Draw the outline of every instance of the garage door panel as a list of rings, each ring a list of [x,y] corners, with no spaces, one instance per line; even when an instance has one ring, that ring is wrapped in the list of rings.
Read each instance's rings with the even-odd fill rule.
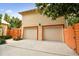
[[[36,41],[37,37],[37,28],[25,28],[24,31],[24,38],[27,39],[35,39]]]
[[[44,40],[52,41],[56,40],[54,41],[62,41],[62,34],[63,30],[62,32],[63,28],[62,26],[47,26],[49,27],[44,27],[44,35],[43,33],[44,37]]]

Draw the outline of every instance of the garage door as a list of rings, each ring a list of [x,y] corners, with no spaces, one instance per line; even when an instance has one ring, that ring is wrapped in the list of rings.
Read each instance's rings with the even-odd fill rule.
[[[28,28],[24,28],[24,38],[26,39],[30,39],[34,40],[35,39],[36,41],[37,37],[37,27],[32,27]]]
[[[63,26],[46,26],[45,28],[44,26],[44,31],[43,36],[44,34],[44,40],[53,41],[63,41]]]

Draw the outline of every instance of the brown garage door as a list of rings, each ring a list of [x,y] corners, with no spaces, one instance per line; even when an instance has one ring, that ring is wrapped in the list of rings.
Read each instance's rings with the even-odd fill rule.
[[[36,41],[37,37],[37,27],[30,27],[28,28],[24,28],[24,39],[30,39],[34,40],[35,39]]]
[[[53,41],[63,41],[63,26],[47,26],[43,27],[44,34],[43,32],[44,39],[43,37],[44,40]]]

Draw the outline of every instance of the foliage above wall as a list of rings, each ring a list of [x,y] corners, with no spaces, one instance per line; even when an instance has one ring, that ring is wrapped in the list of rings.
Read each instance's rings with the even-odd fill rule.
[[[67,18],[68,24],[68,25],[72,25],[76,23],[79,23],[79,3],[36,3],[36,7],[37,7],[39,12],[43,14],[49,16],[47,17],[51,17],[54,21],[57,17],[64,16],[65,18],[66,20]]]
[[[66,20],[68,21],[68,25],[72,26],[73,25],[77,23],[79,23],[79,17],[70,17]]]
[[[52,17],[52,19],[54,19],[60,16],[65,16],[66,19],[68,15],[72,14],[76,14],[76,16],[79,16],[79,3],[36,3],[37,8],[38,8],[41,13],[47,15],[48,17]]]

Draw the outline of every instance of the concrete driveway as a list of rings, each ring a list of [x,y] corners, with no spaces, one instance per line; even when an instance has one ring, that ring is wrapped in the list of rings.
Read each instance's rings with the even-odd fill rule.
[[[11,39],[12,40],[7,40],[7,44],[1,45],[0,46],[0,55],[5,56],[76,56],[77,54],[65,44],[66,43],[53,41],[52,42],[48,41],[39,41],[26,39],[18,41],[15,41]]]

